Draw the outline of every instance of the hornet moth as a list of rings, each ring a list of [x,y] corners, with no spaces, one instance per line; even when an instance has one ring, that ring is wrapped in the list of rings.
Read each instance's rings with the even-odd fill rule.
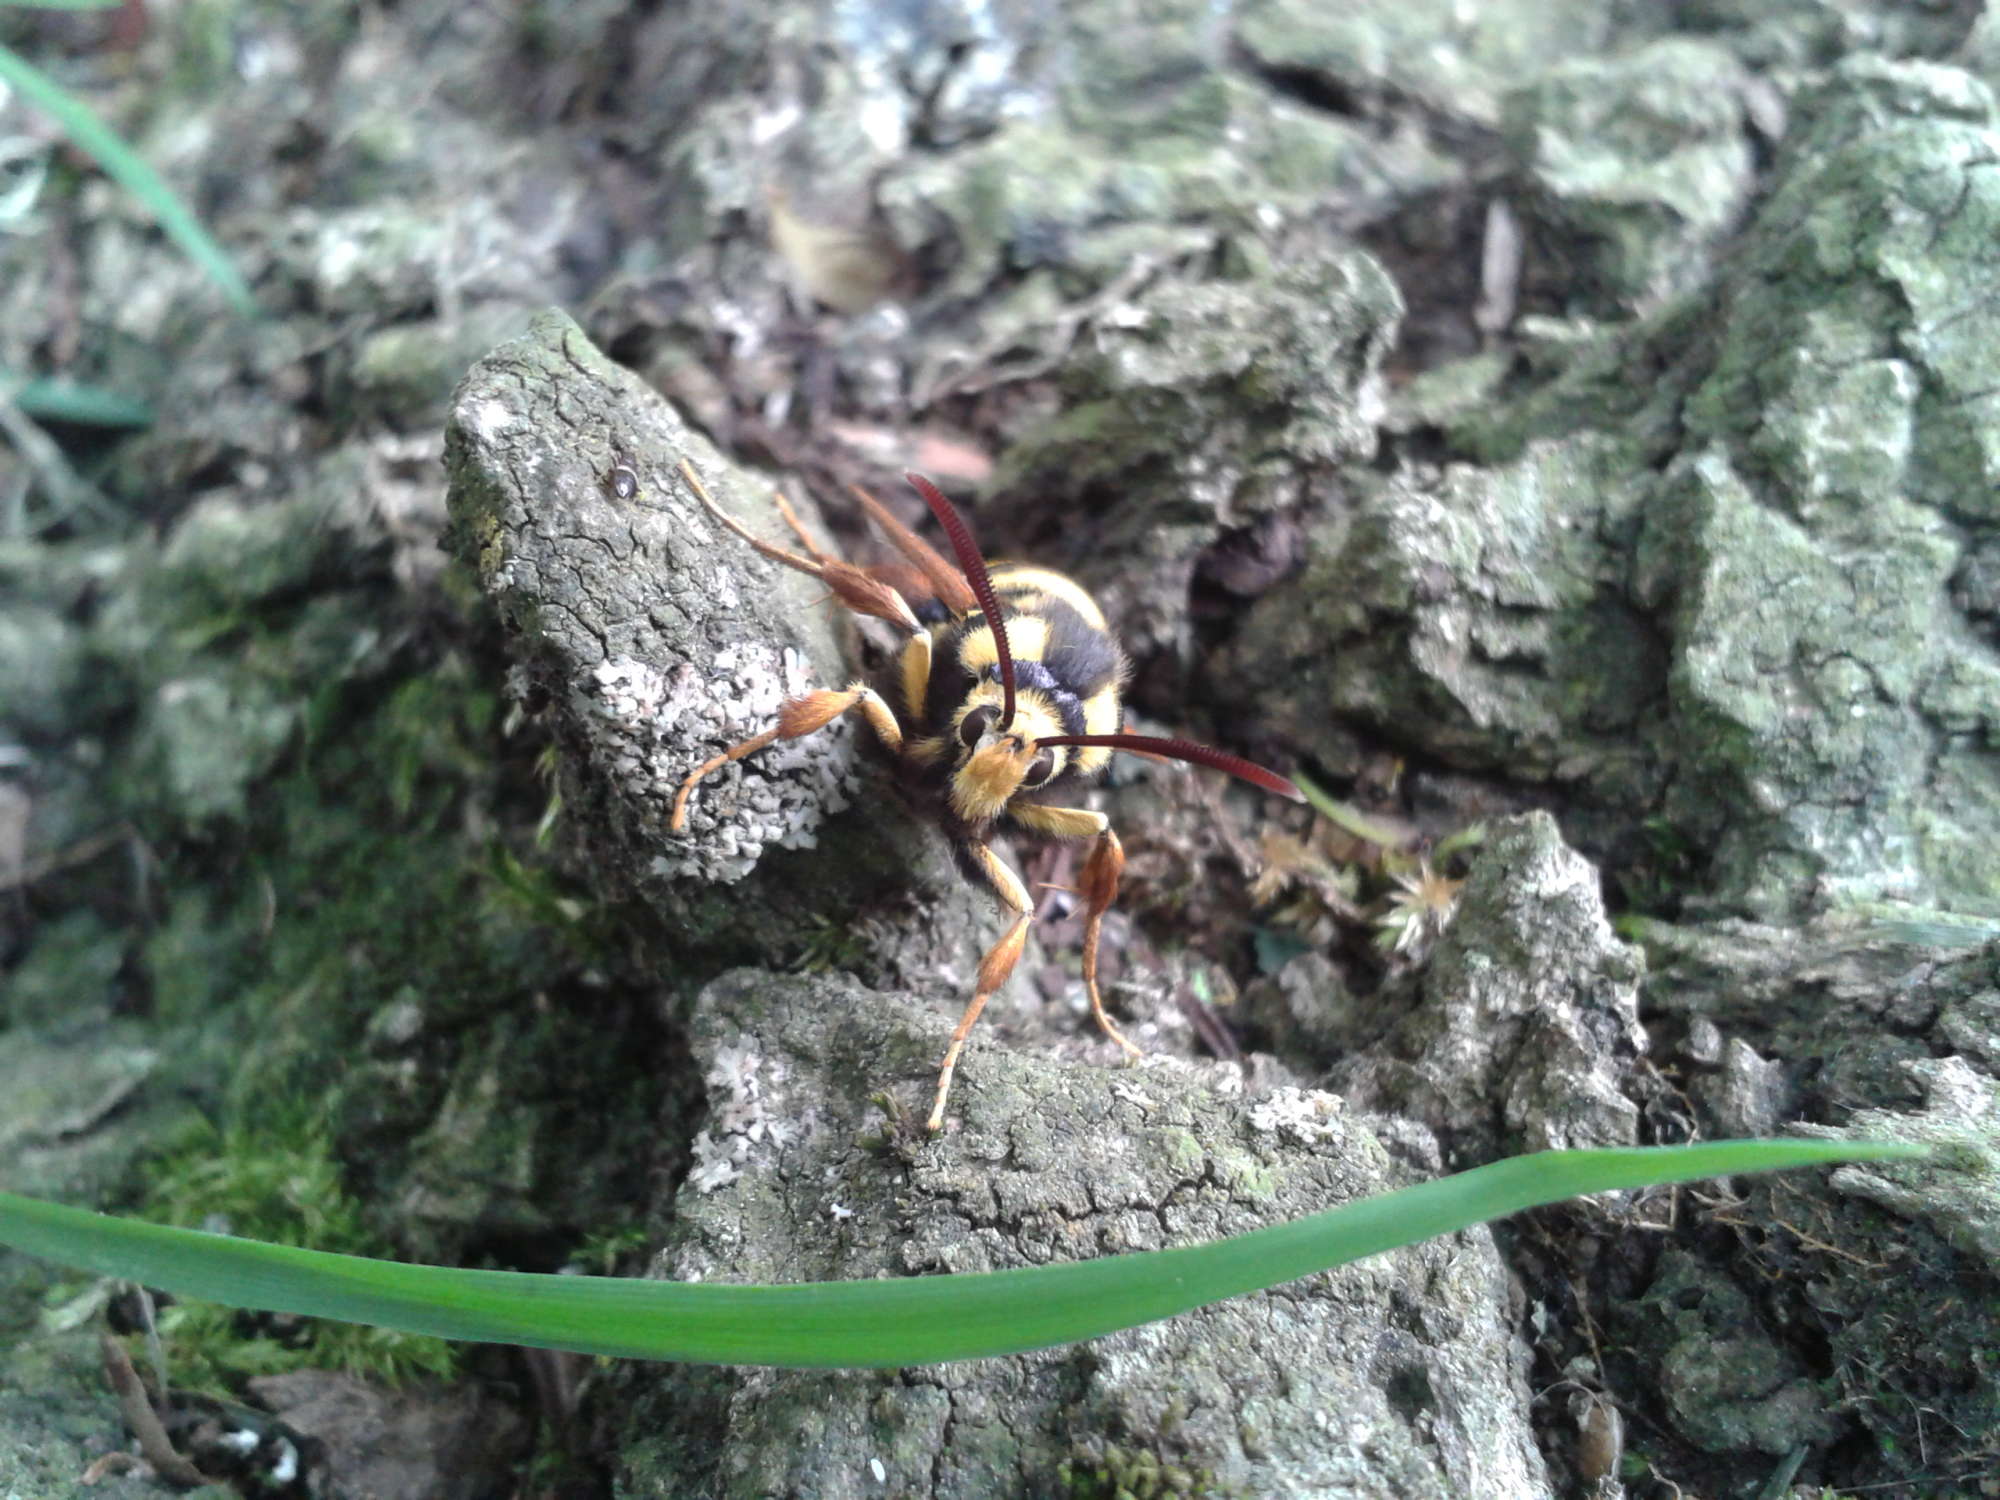
[[[916,473],[905,474],[949,537],[956,567],[858,487],[853,493],[902,560],[863,568],[821,552],[780,495],[779,510],[804,547],[803,556],[762,540],[722,511],[685,460],[680,467],[694,494],[715,520],[770,559],[819,579],[847,609],[886,621],[905,636],[896,677],[900,711],[865,681],[805,694],[781,704],[776,725],[698,765],[679,786],[668,829],[684,832],[690,795],[709,773],[775,743],[812,734],[848,712],[859,710],[950,840],[966,875],[990,889],[1012,921],[980,963],[976,984],[942,1061],[928,1130],[941,1130],[953,1076],[967,1037],[991,996],[1005,984],[1023,951],[1034,908],[1021,879],[989,846],[1001,819],[1039,838],[1091,840],[1078,891],[1087,907],[1082,973],[1096,1023],[1131,1058],[1140,1055],[1103,1008],[1096,978],[1102,918],[1116,897],[1124,862],[1123,847],[1104,814],[1072,803],[1119,750],[1215,768],[1297,801],[1305,799],[1289,780],[1239,757],[1181,739],[1123,733],[1121,691],[1128,665],[1098,605],[1077,582],[1053,570],[1006,562],[989,569],[964,522],[934,484]]]

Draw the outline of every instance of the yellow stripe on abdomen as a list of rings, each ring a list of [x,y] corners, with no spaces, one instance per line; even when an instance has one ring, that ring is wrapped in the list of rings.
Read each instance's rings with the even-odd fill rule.
[[[1122,721],[1119,685],[1115,681],[1083,701],[1084,734],[1103,735],[1118,732]],[[1093,775],[1102,770],[1114,752],[1105,747],[1083,747],[1075,750],[1077,768],[1086,775]]]
[[[1045,652],[1048,633],[1047,622],[1033,615],[1018,615],[1008,620],[1006,628],[1011,656],[1018,661],[1040,660]],[[976,678],[998,661],[997,647],[989,624],[981,623],[967,630],[959,643],[958,654],[961,665]]]
[[[996,593],[1002,595],[1043,595],[1060,600],[1071,607],[1092,627],[1103,632],[1108,629],[1104,615],[1095,601],[1083,587],[1074,580],[1053,570],[1026,564],[1002,563],[991,568],[991,579]]]

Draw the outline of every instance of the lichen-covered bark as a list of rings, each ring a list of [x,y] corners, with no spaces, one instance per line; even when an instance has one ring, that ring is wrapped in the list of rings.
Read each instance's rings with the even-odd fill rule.
[[[628,1494],[856,1496],[898,1491],[950,1496],[1053,1493],[1065,1471],[1087,1490],[1144,1454],[1193,1493],[1333,1493],[1381,1497],[1547,1493],[1540,1455],[1507,1414],[1526,1397],[1505,1274],[1486,1234],[1475,1233],[1421,1246],[1076,1349],[898,1373],[629,1371],[616,1382],[626,1454],[620,1483]],[[935,1059],[949,1022],[933,1007],[838,980],[785,979],[743,970],[709,985],[692,1014],[695,1051],[714,1102],[654,1273],[681,1279],[776,1282],[994,1269],[1203,1240],[1387,1189],[1438,1166],[1422,1132],[1375,1133],[1331,1095],[1289,1088],[1254,1100],[1219,1087],[1226,1070],[1159,1061],[1135,1071],[1047,1063],[987,1046],[963,1085],[962,1124],[945,1145],[924,1144],[884,1119],[871,1097],[882,1084]]]
[[[988,1268],[1054,1256],[1161,1247],[1379,1189],[1390,1179],[1338,1180],[1379,1146],[1331,1115],[1335,1100],[1295,1093],[1247,1106],[1159,1070],[1126,1076],[1006,1055],[1003,1006],[967,1058],[950,1145],[917,1147],[892,1190],[885,1152],[864,1149],[873,1093],[885,1090],[911,1112],[944,1044],[951,1013],[932,998],[916,1036],[907,998],[845,986],[741,977],[703,990],[692,1025],[712,1107],[672,1214],[675,1244],[660,1269],[679,1278],[787,1280]],[[1492,1261],[1439,1247],[1399,1275],[1386,1265],[1351,1274],[1370,1295],[1284,1298],[1226,1308],[1112,1342],[1090,1359],[1089,1418],[1079,1423],[1074,1355],[1058,1353],[909,1382],[831,1376],[690,1376],[694,1395],[671,1382],[626,1416],[647,1427],[654,1399],[683,1414],[627,1457],[627,1484],[637,1493],[678,1493],[693,1462],[730,1493],[865,1493],[877,1457],[908,1485],[928,1474],[937,1494],[1046,1489],[1062,1466],[1112,1465],[1128,1447],[1250,1489],[1339,1484],[1370,1494],[1533,1493],[1544,1481],[1525,1432],[1498,1435],[1519,1365]],[[629,849],[630,872],[599,868],[606,885],[656,902],[671,945],[697,953],[721,941],[693,924],[684,890],[725,885],[736,930],[769,942],[804,925],[800,901],[852,925],[833,903],[867,852],[852,841],[819,855],[810,885],[755,904],[738,893],[764,849],[733,842],[737,863],[681,855],[658,825],[665,798],[709,745],[761,726],[709,722],[670,703],[606,704],[592,692],[610,658],[686,687],[691,703],[732,696],[716,662],[798,629],[800,614],[776,607],[770,567],[745,546],[691,545],[674,533],[707,526],[671,463],[685,452],[719,474],[726,466],[591,350],[568,320],[552,316],[472,372],[454,408],[454,539],[516,632],[525,699],[547,701],[574,753],[570,774],[600,852]],[[1407,1278],[1466,1280],[1398,1361],[1335,1359],[1400,1302],[1392,1288]],[[642,493],[623,501],[599,481],[610,455],[577,456],[598,427],[613,428],[641,473]],[[1330,1405],[1375,1432],[1368,1456],[1336,1456],[1314,1414]],[[771,782],[813,805],[821,788],[782,761],[746,767],[745,785]],[[936,935],[919,983],[953,971],[951,938]],[[889,845],[904,823],[877,819],[858,831]],[[780,1443],[811,1410],[814,1444]],[[1235,1401],[1199,1396],[1198,1370]],[[627,563],[607,577],[605,554]]]
[[[1993,526],[1991,312],[1978,288],[1992,259],[1997,196],[1985,167],[1995,124],[1992,96],[1962,73],[1855,61],[1798,102],[1802,119],[1739,266],[1722,288],[1716,364],[1689,397],[1690,439],[1664,479],[1639,556],[1641,589],[1667,608],[1679,646],[1671,685],[1672,719],[1687,746],[1687,777],[1668,814],[1715,848],[1715,894],[1772,913],[1823,887],[1925,899],[1992,886],[1993,743],[2000,676],[1993,642],[1951,597],[1965,542]],[[1724,827],[1717,806],[1751,810]]]
[[[864,771],[854,751],[859,727],[845,720],[722,769],[697,787],[683,835],[668,832],[668,816],[683,778],[711,755],[769,729],[784,699],[850,680],[821,588],[730,536],[700,507],[678,465],[690,461],[714,497],[782,545],[791,541],[769,496],[731,468],[669,406],[597,351],[571,320],[555,312],[475,366],[458,392],[447,432],[453,547],[495,602],[519,652],[509,691],[525,708],[548,717],[564,747],[562,787],[576,845],[600,890],[653,905],[670,952],[774,956],[825,930],[847,931],[869,920],[879,961],[926,968],[950,943],[920,934],[912,919],[955,900],[962,931],[973,908],[938,839],[889,794],[879,758]],[[624,498],[607,481],[618,461],[632,464],[639,490]]]
[[[1352,507],[1317,522],[1308,569],[1252,613],[1232,658],[1243,701],[1291,709],[1284,683],[1312,674],[1289,730],[1331,760],[1348,749],[1337,723],[1314,714],[1320,700],[1445,763],[1560,789],[1578,833],[1621,866],[1644,868],[1640,823],[1687,842],[1703,862],[1702,903],[1767,916],[1797,913],[1833,892],[1927,900],[1991,886],[1993,705],[2000,700],[2000,664],[1978,603],[1976,549],[1993,525],[1984,266],[1991,253],[1991,96],[1964,73],[1856,59],[1795,99],[1793,133],[1737,254],[1696,300],[1634,336],[1614,365],[1621,406],[1601,412],[1607,369],[1582,362],[1564,384],[1463,424],[1465,438],[1504,462],[1405,467],[1356,485]],[[1675,361],[1637,423],[1625,408],[1660,359]]]
[[[55,434],[106,496],[54,499],[0,446],[0,1172],[8,1185],[143,1211],[162,1149],[268,1164],[298,1120],[387,1251],[547,1268],[642,1219],[656,1273],[779,1278],[978,1267],[1198,1238],[1519,1147],[1838,1128],[1990,1140],[1992,951],[1923,952],[1827,906],[1908,896],[1942,908],[1925,941],[1991,929],[2000,597],[1990,312],[1996,27],[1970,3],[1449,4],[1425,1],[630,7],[599,0],[524,14],[421,0],[365,17],[158,7],[139,47],[25,45],[134,133],[239,256],[268,315],[232,321],[130,202],[77,168],[11,98],[3,134],[58,170],[0,242],[0,370],[93,379],[154,407],[143,435]],[[1928,1171],[1849,1173],[1576,1207],[1077,1350],[893,1378],[624,1369],[599,1379],[580,1445],[634,1492],[872,1493],[874,1461],[907,1491],[1534,1493],[1592,1482],[1569,1425],[1584,1408],[1628,1414],[1628,1490],[1746,1491],[1796,1459],[1800,1485],[1953,1484],[1985,1467],[1993,1423],[1990,1194],[1964,1154]],[[861,558],[841,486],[931,464],[973,502],[987,547],[1071,569],[1103,598],[1135,659],[1134,712],[1304,771],[1419,842],[1489,823],[1449,926],[1419,963],[1371,946],[1385,882],[1352,850],[1354,912],[1299,927],[1245,899],[1267,833],[1307,834],[1261,800],[1164,767],[1124,767],[1102,794],[1132,857],[1107,944],[1114,1007],[1151,1056],[1121,1073],[1079,1009],[1073,913],[1049,896],[1049,942],[981,1022],[944,1140],[876,1146],[875,1089],[917,1110],[994,918],[845,725],[717,775],[678,840],[660,826],[677,779],[801,686],[839,685],[877,654],[687,500],[683,456],[746,524],[781,541],[766,469]],[[117,1429],[83,1344],[39,1323],[46,1281],[0,1265],[0,1490],[60,1494]],[[642,482],[625,497],[604,482],[622,452]],[[1242,1066],[1191,1062],[1203,1035]]]
[[[566,317],[553,313],[476,366],[458,393],[446,439],[455,474],[451,542],[522,647],[523,670],[514,690],[529,704],[551,703],[577,745],[565,790],[573,804],[611,804],[590,823],[597,848],[638,847],[628,885],[648,876],[732,884],[753,870],[765,848],[811,848],[825,820],[849,804],[855,780],[845,722],[716,777],[694,808],[688,838],[663,837],[672,795],[704,740],[725,747],[767,728],[780,702],[841,671],[827,616],[813,610],[810,583],[764,563],[765,587],[747,589],[736,542],[701,509],[677,465],[692,460],[732,505],[741,505],[712,448],[628,374],[604,358]],[[626,462],[639,483],[629,498],[614,490],[609,475]],[[775,521],[775,508],[759,502],[752,512],[759,524]]]
[[[1461,897],[1464,908],[1431,955],[1427,969],[1407,997],[1384,996],[1369,1018],[1374,1034],[1335,1063],[1329,1079],[1354,1105],[1420,1121],[1438,1133],[1453,1161],[1482,1161],[1519,1151],[1634,1144],[1638,1136],[1640,1086],[1631,1077],[1648,1046],[1637,1017],[1641,954],[1612,935],[1589,861],[1562,845],[1552,820],[1541,815],[1496,828]]]
[[[1820,1182],[1788,1178],[1749,1185],[1740,1197],[1725,1194],[1712,1212],[1732,1236],[1734,1261],[1756,1273],[1735,1288],[1684,1263],[1650,1297],[1678,1336],[1753,1340],[1769,1380],[1758,1390],[1747,1365],[1720,1382],[1714,1372],[1735,1365],[1689,1346],[1660,1368],[1677,1430],[1710,1452],[1748,1445],[1769,1451],[1830,1439],[1826,1402],[1802,1393],[1803,1370],[1782,1329],[1802,1315],[1824,1322],[1842,1403],[1860,1411],[1880,1440],[1904,1452],[1942,1426],[1973,1451],[1993,1429],[1997,1395],[1976,1354],[1990,1331],[1983,1313],[1952,1314],[1969,1288],[1991,1283],[2000,1249],[1988,1179],[1995,1134],[1993,1069],[2000,1054],[2000,997],[1992,945],[1948,956],[1890,940],[1850,922],[1799,930],[1740,923],[1691,928],[1649,924],[1639,934],[1652,959],[1646,998],[1671,1040],[1661,1062],[1682,1074],[1687,1095],[1720,1134],[1764,1134],[1795,1118],[1840,1119],[1844,1128],[1944,1143],[1936,1163],[1902,1174],[1839,1169]],[[1643,1356],[1663,1336],[1659,1321],[1634,1308],[1627,1322]]]

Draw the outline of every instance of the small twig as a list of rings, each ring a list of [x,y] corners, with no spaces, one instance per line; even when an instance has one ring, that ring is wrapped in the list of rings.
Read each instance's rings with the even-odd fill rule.
[[[137,1299],[145,1332],[146,1348],[154,1377],[155,1387],[163,1393],[169,1388],[164,1347],[159,1333],[155,1300],[148,1289],[129,1282]]]
[[[1591,1312],[1585,1288],[1578,1277],[1571,1275],[1569,1288],[1584,1338],[1589,1348],[1592,1366],[1604,1391],[1616,1400],[1618,1395],[1612,1388],[1602,1348]]]
[[[1054,369],[1068,354],[1084,324],[1137,293],[1165,262],[1152,256],[1141,255],[1102,288],[1063,309],[1050,320],[1052,335],[1043,351],[1014,365],[1001,365],[998,360],[1021,339],[1013,330],[968,353],[964,363],[957,371],[932,377],[913,393],[910,405],[912,412],[926,411],[949,396],[973,396],[999,385],[1034,380]]]
[[[1243,1049],[1213,1004],[1194,993],[1189,985],[1181,983],[1174,986],[1173,993],[1181,1012],[1213,1055],[1222,1060],[1242,1065],[1245,1061]]]
[[[214,1482],[175,1450],[122,1344],[108,1332],[100,1335],[101,1355],[108,1379],[119,1401],[127,1425],[139,1444],[140,1456],[161,1476],[174,1483],[192,1486]]]
[[[1196,794],[1210,818],[1210,824],[1225,849],[1237,864],[1240,876],[1246,881],[1253,880],[1263,868],[1264,861],[1258,851],[1251,848],[1225,809],[1223,793],[1224,784],[1219,778],[1196,778],[1195,785],[1198,789]]]
[[[1845,1496],[1858,1495],[1887,1490],[1908,1490],[1913,1484],[1924,1483],[1946,1484],[1968,1487],[1964,1492],[1970,1492],[1970,1486],[1981,1481],[1989,1481],[2000,1474],[2000,1468],[1988,1467],[1950,1475],[1913,1474],[1862,1485],[1844,1485],[1827,1493]]]
[[[92,1486],[113,1475],[126,1475],[137,1474],[143,1477],[152,1477],[152,1470],[142,1457],[122,1450],[115,1450],[100,1456],[85,1469],[80,1481],[83,1485]]]
[[[1871,1260],[1855,1252],[1849,1251],[1821,1239],[1785,1219],[1775,1217],[1770,1221],[1773,1226],[1789,1231],[1803,1247],[1844,1260],[1861,1268],[1872,1271],[1883,1271],[1889,1268],[1890,1262]]]
[[[48,524],[53,525],[74,510],[88,511],[99,521],[115,520],[119,515],[118,508],[94,486],[80,476],[69,463],[58,444],[20,410],[13,399],[20,382],[12,379],[0,388],[0,435],[4,435],[34,472],[58,509]]]
[[[49,875],[78,864],[85,863],[131,836],[134,830],[130,823],[121,823],[99,833],[85,837],[67,848],[13,869],[0,867],[0,890],[30,887]]]
[[[589,1367],[586,1358],[572,1353],[523,1346],[520,1350],[528,1369],[535,1394],[537,1408],[551,1437],[566,1442],[580,1396],[581,1382]]]

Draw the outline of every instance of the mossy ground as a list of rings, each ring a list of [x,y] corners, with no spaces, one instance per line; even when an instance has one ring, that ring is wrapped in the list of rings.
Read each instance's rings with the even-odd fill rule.
[[[289,748],[246,788],[243,817],[220,838],[153,804],[131,810],[156,861],[157,922],[118,963],[115,948],[85,970],[128,974],[122,1007],[143,1013],[143,1032],[163,1060],[154,1080],[197,1104],[168,1139],[151,1141],[126,1170],[125,1206],[146,1218],[345,1253],[423,1258],[521,1252],[558,1265],[567,1250],[599,1222],[616,1209],[620,1162],[602,1141],[652,1129],[656,1091],[643,1076],[664,1049],[616,1040],[652,1030],[652,1012],[610,977],[620,968],[598,908],[568,890],[535,845],[551,803],[528,736],[508,740],[489,675],[458,646],[331,692],[290,685],[306,705]],[[391,1379],[451,1373],[455,1359],[445,1343],[341,1325],[284,1326],[204,1305],[174,1305],[159,1316],[172,1380],[190,1388],[239,1391],[244,1378],[312,1365]],[[550,1212],[515,1212],[492,1197],[440,1203],[414,1189],[439,1154],[458,1154],[458,1167],[485,1165]],[[474,1143],[437,1128],[457,1091],[490,1094]],[[41,940],[68,955],[106,924],[83,915],[49,926]],[[602,1095],[615,1119],[585,1118],[576,1103],[616,1074],[620,1087]],[[46,1014],[31,983],[7,1008],[22,1021]]]

